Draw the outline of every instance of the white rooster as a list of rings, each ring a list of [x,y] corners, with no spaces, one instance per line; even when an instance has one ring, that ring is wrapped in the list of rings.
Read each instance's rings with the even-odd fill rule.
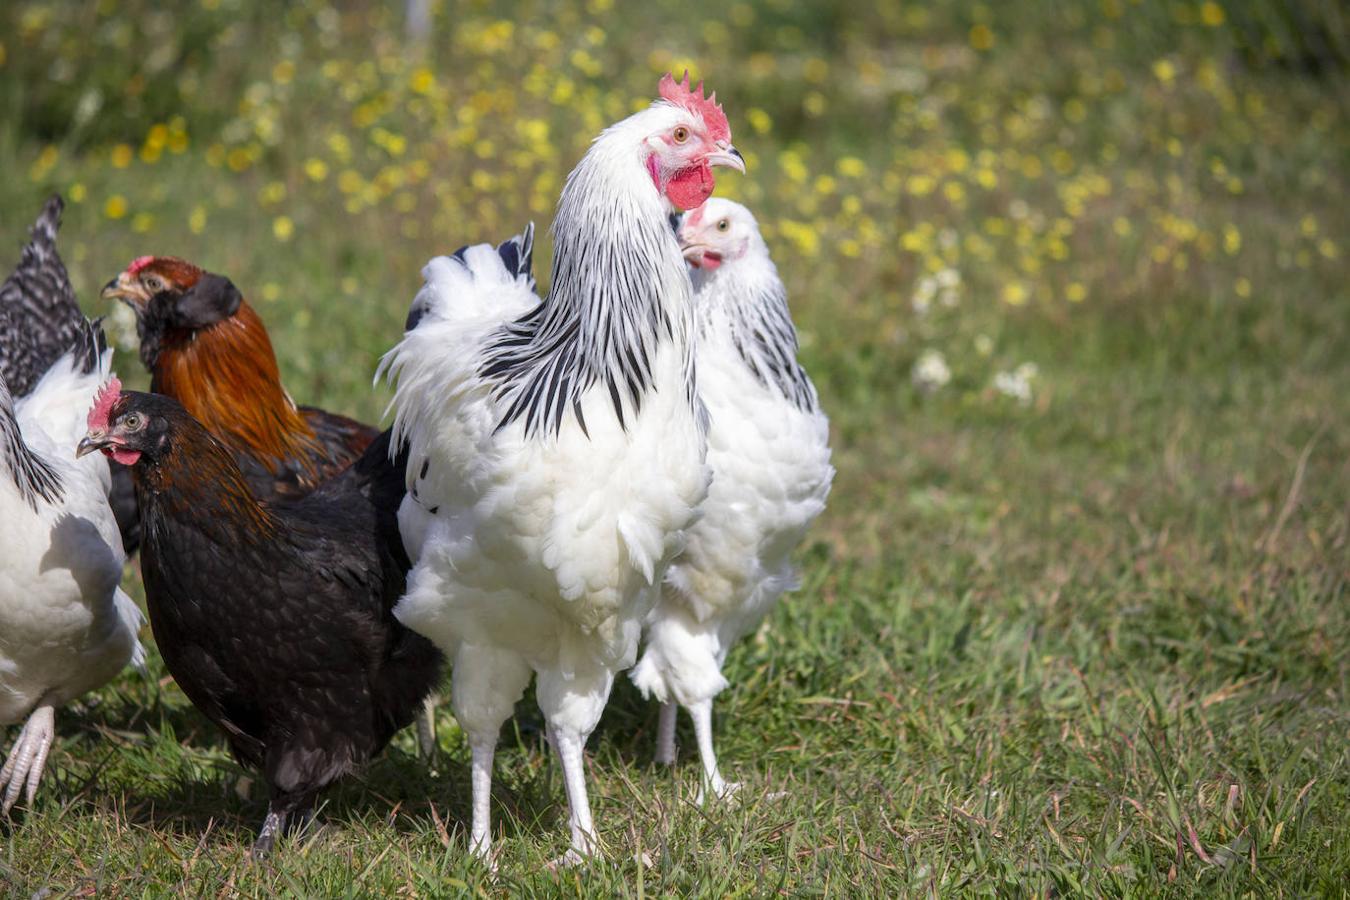
[[[38,220],[18,271],[0,289],[0,518],[4,532],[0,545],[0,726],[26,721],[0,772],[0,811],[8,813],[22,793],[31,806],[55,733],[55,709],[112,679],[129,662],[140,663],[143,655],[136,634],[142,617],[132,600],[118,587],[124,560],[122,541],[108,499],[111,478],[107,461],[98,455],[76,460],[75,449],[85,432],[87,413],[102,382],[108,377],[112,350],[105,349],[101,330],[82,316],[54,246],[61,201],[54,199]],[[48,365],[43,355],[54,341],[65,341],[65,351]],[[24,396],[14,399],[8,386],[10,378],[31,388]]]
[[[700,392],[709,412],[708,459],[714,478],[699,521],[689,531],[687,548],[669,569],[659,601],[648,620],[645,653],[630,675],[637,687],[663,704],[658,727],[657,762],[674,763],[676,704],[689,710],[704,770],[704,787],[723,797],[737,787],[722,780],[713,749],[711,715],[713,698],[728,685],[720,670],[730,647],[762,621],[781,594],[797,585],[790,556],[825,503],[833,476],[828,443],[828,420],[820,409],[815,389],[796,357],[797,337],[787,306],[785,290],[750,211],[735,202],[712,199],[683,218],[677,234],[693,273],[698,328],[696,357]]]
[[[415,324],[384,363],[397,382],[394,444],[409,442],[409,495],[400,511],[400,526],[415,566],[396,616],[438,643],[453,659],[452,704],[472,748],[472,851],[485,856],[492,845],[488,802],[497,734],[534,673],[549,735],[562,767],[570,810],[571,848],[558,862],[569,865],[599,851],[585,787],[583,749],[605,706],[616,673],[635,660],[641,627],[668,562],[677,553],[708,487],[703,413],[696,394],[693,363],[694,315],[689,276],[667,216],[675,209],[696,208],[712,193],[714,164],[745,170],[716,100],[666,75],[660,84],[660,100],[601,133],[567,180],[553,227],[555,252],[550,293],[541,301],[532,291],[525,255],[481,245],[428,263],[424,286],[413,304]]]

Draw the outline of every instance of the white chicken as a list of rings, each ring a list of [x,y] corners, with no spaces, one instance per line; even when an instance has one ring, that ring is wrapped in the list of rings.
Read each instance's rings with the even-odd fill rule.
[[[400,512],[400,526],[414,564],[407,593],[395,611],[401,621],[436,641],[453,659],[452,705],[472,749],[472,851],[485,856],[492,845],[488,802],[497,734],[534,674],[549,736],[562,766],[570,812],[571,847],[557,863],[572,864],[599,851],[585,787],[583,749],[605,706],[616,673],[634,662],[641,629],[669,560],[677,553],[708,487],[703,414],[696,392],[693,362],[694,315],[690,281],[667,215],[700,205],[713,190],[712,165],[744,169],[724,114],[712,98],[666,75],[656,103],[602,132],[568,178],[553,226],[555,248],[551,290],[541,302],[530,287],[528,269],[503,263],[521,258],[483,244],[430,262],[423,272],[426,283],[413,305],[416,323],[384,361],[396,383],[394,443],[409,442],[409,494]]]
[[[798,344],[783,286],[752,214],[744,206],[722,199],[712,199],[684,217],[677,231],[684,255],[694,269],[699,390],[709,412],[708,459],[714,478],[699,521],[689,531],[687,548],[668,570],[661,596],[647,623],[645,650],[631,677],[640,690],[661,702],[657,762],[674,763],[676,705],[685,707],[691,716],[704,772],[700,804],[709,789],[720,798],[737,788],[720,776],[712,740],[712,700],[727,684],[721,670],[730,646],[762,622],[780,596],[797,585],[790,556],[825,503],[833,476],[828,443],[828,420],[820,408],[814,386],[795,357]]]
[[[31,807],[55,734],[55,709],[112,679],[129,662],[141,663],[143,654],[136,635],[142,618],[133,601],[118,587],[124,560],[122,542],[108,499],[111,480],[107,461],[98,455],[76,460],[75,451],[99,386],[108,377],[111,359],[98,326],[87,322],[79,311],[53,244],[60,206],[56,200],[39,220],[19,272],[6,283],[6,326],[0,334],[0,454],[0,519],[5,533],[0,543],[0,726],[25,722],[0,772],[0,810],[8,814],[22,793]],[[47,338],[62,333],[71,339],[65,353],[31,378],[26,369],[41,357],[35,339],[23,330],[28,314],[40,314],[33,327]],[[19,376],[32,390],[18,399],[11,395],[5,371]],[[52,289],[21,295],[20,286],[37,284]]]

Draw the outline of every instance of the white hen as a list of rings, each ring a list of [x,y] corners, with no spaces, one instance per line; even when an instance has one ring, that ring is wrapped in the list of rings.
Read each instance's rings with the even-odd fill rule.
[[[55,709],[112,679],[129,662],[140,664],[143,654],[136,635],[142,618],[133,601],[118,587],[124,560],[121,538],[107,499],[111,482],[107,461],[97,454],[76,460],[75,448],[85,431],[85,416],[101,383],[108,377],[111,350],[77,349],[58,360],[27,396],[16,402],[0,377],[0,518],[6,533],[0,544],[0,725],[27,720],[0,773],[0,808],[7,813],[23,791],[30,807],[55,734]]]
[[[790,556],[825,503],[833,475],[828,444],[828,421],[819,406],[815,389],[796,357],[797,336],[788,311],[785,290],[750,211],[728,200],[712,199],[683,218],[679,240],[693,269],[698,330],[697,360],[700,393],[709,412],[708,461],[714,476],[701,518],[689,531],[687,548],[668,571],[660,600],[648,620],[645,651],[630,677],[643,692],[663,703],[658,730],[658,762],[674,762],[676,703],[690,711],[704,771],[704,785],[720,797],[736,787],[723,781],[713,750],[711,716],[713,698],[728,685],[720,670],[732,644],[759,624],[782,593],[797,586]]]
[[[519,255],[483,245],[431,261],[423,272],[426,283],[413,305],[415,325],[385,359],[397,382],[395,444],[409,442],[409,492],[399,523],[415,566],[395,615],[442,646],[453,659],[452,706],[472,746],[472,850],[482,856],[490,850],[489,799],[492,763],[498,733],[534,673],[549,735],[563,769],[570,810],[571,846],[562,863],[573,863],[598,851],[584,780],[583,747],[601,715],[617,671],[631,665],[658,584],[706,492],[705,441],[693,370],[693,311],[689,277],[666,216],[704,201],[713,188],[712,164],[744,168],[716,102],[666,76],[658,102],[600,134],[565,184],[554,226],[555,249],[551,292],[541,302],[532,291],[526,267],[508,264]]]

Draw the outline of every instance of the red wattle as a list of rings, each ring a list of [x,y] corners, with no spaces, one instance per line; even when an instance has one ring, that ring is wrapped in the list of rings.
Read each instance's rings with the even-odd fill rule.
[[[680,210],[696,209],[712,195],[715,185],[710,166],[706,163],[701,164],[678,171],[669,181],[666,188],[666,196]]]
[[[118,463],[125,466],[130,466],[135,464],[139,459],[141,455],[141,451],[118,448],[103,448],[104,454]]]

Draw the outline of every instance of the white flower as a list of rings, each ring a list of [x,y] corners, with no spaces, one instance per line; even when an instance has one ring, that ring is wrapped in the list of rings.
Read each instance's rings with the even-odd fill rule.
[[[911,300],[912,307],[917,314],[922,315],[927,312],[938,289],[938,283],[933,277],[925,276],[919,280]]]
[[[950,382],[952,374],[943,356],[938,350],[929,349],[921,353],[914,366],[911,375],[913,383],[921,392],[932,393]]]
[[[1034,362],[1024,362],[1011,372],[999,372],[994,377],[993,386],[998,392],[1015,400],[1022,405],[1028,405],[1033,398],[1032,383],[1038,375],[1038,368]]]
[[[981,333],[974,338],[974,348],[977,354],[982,357],[987,357],[992,354],[994,347],[994,342],[988,335]]]

